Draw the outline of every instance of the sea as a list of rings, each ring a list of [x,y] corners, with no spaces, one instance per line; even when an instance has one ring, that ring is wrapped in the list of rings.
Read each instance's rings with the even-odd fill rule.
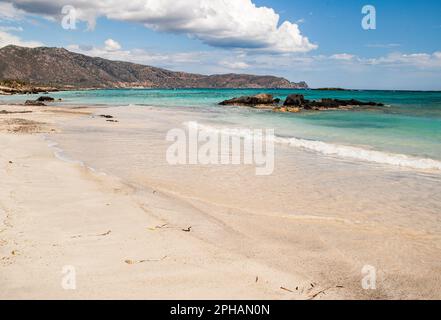
[[[117,106],[121,107],[136,106],[155,107],[166,110],[173,110],[177,113],[184,112],[205,125],[230,127],[274,129],[277,137],[276,142],[322,154],[345,158],[357,161],[364,161],[418,169],[430,169],[441,170],[441,92],[385,91],[360,90],[356,91],[321,91],[311,90],[263,89],[171,89],[164,90],[151,89],[113,89],[109,90],[69,91],[50,93],[54,98],[63,100],[57,105],[66,106],[78,105]],[[220,106],[218,102],[238,96],[253,95],[265,92],[283,100],[290,94],[303,94],[306,99],[336,98],[379,102],[384,103],[385,107],[373,107],[342,111],[306,112],[291,114],[274,113],[270,111],[239,107]],[[0,103],[17,103],[38,97],[30,95],[0,96]]]

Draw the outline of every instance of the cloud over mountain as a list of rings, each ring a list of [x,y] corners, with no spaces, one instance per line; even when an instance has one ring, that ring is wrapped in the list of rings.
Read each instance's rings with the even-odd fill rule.
[[[43,44],[37,41],[27,41],[22,39],[18,36],[5,31],[0,30],[0,48],[4,46],[11,45],[15,45],[27,47],[38,47],[43,45]]]

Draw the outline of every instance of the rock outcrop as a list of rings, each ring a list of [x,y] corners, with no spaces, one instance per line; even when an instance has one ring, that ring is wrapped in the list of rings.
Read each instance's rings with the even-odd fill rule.
[[[47,105],[43,102],[35,100],[27,100],[26,102],[25,100],[25,105],[28,106],[45,106]]]
[[[279,102],[280,104],[280,99],[274,99],[273,95],[267,94],[260,94],[253,96],[244,96],[223,101],[219,105],[241,106],[245,106],[259,108],[271,108],[275,107]]]
[[[325,98],[317,101],[315,100],[306,100],[303,95],[297,94],[288,95],[282,106],[279,105],[280,99],[275,98],[269,94],[261,94],[253,96],[244,96],[223,101],[219,105],[244,106],[265,109],[271,109],[277,112],[289,112],[296,113],[305,110],[313,110],[317,111],[332,110],[340,110],[338,109],[346,110],[361,106],[385,106],[381,103],[371,102],[365,102],[353,99],[347,100]]]
[[[46,106],[45,102],[54,102],[55,100],[54,98],[47,96],[40,96],[38,99],[34,100],[27,100],[25,103],[25,105],[30,106]]]
[[[287,97],[284,103],[284,106],[301,106],[305,101],[304,96],[299,94],[292,94]]]
[[[26,94],[30,94],[47,93],[50,91],[58,91],[58,89],[54,87],[48,86],[37,86],[33,85],[26,81],[20,80],[2,79],[4,80],[0,80],[0,95]],[[4,61],[0,61],[0,64]]]
[[[360,106],[385,106],[381,103],[371,102],[365,102],[353,99],[348,100],[334,99],[330,99],[328,98],[319,100],[319,101],[305,99],[303,95],[294,94],[288,96],[285,101],[283,107],[279,107],[275,109],[275,111],[284,112],[298,112],[302,110],[313,110],[320,111],[327,110],[350,109]]]
[[[35,101],[42,102],[54,102],[55,100],[54,98],[47,96],[41,96]]]

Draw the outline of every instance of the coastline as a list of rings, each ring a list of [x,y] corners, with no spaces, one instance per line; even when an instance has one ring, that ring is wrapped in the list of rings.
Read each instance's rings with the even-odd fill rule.
[[[106,176],[82,166],[57,159],[43,136],[57,136],[73,123],[75,130],[87,129],[80,137],[96,139],[104,150],[119,151],[118,141],[107,141],[105,136],[94,133],[135,128],[141,124],[124,119],[115,130],[101,119],[90,117],[97,109],[1,106],[6,111],[33,111],[32,113],[0,115],[0,119],[25,119],[29,122],[13,122],[15,133],[3,132],[12,125],[1,123],[0,139],[6,148],[1,155],[3,188],[0,193],[0,202],[4,217],[0,235],[1,269],[0,273],[1,297],[6,299],[23,298],[78,298],[207,299],[325,299],[440,298],[437,252],[440,248],[441,238],[437,228],[425,233],[426,224],[422,222],[413,230],[413,220],[360,222],[352,217],[326,215],[328,202],[322,193],[317,194],[317,199],[323,198],[323,209],[299,205],[294,214],[284,213],[281,207],[264,197],[262,211],[251,205],[244,205],[237,199],[212,198],[226,183],[220,180],[212,192],[196,197],[181,188],[176,177],[173,188],[163,171],[143,171],[148,179],[128,183],[105,168]],[[361,270],[367,262],[380,266],[378,291],[366,291],[361,288]],[[61,287],[62,269],[65,265],[77,266],[77,290],[67,291]],[[164,121],[170,115],[166,111],[156,114],[151,110],[108,108],[105,112],[119,117],[131,113],[153,114]],[[341,196],[333,201],[351,208],[353,203]],[[70,153],[87,157],[83,149],[67,148]],[[423,209],[428,224],[439,219]],[[294,189],[298,195],[294,202],[301,202],[301,190]],[[183,177],[177,168],[169,175]],[[65,138],[63,146],[74,144]],[[286,202],[286,209],[291,212],[291,204]],[[417,261],[426,261],[420,265],[411,265]],[[200,186],[207,185],[201,176]],[[313,200],[305,195],[305,203]],[[262,182],[273,184],[282,180]],[[191,232],[182,231],[192,226]],[[309,192],[318,192],[312,186]]]
[[[133,198],[133,190],[112,177],[96,173],[78,164],[62,161],[56,158],[41,134],[50,134],[56,127],[56,122],[68,120],[73,115],[56,108],[32,108],[34,113],[24,115],[28,119],[50,122],[35,135],[0,132],[0,139],[5,148],[1,155],[3,188],[0,194],[0,201],[2,210],[0,282],[2,299],[80,299],[84,298],[105,299],[212,299],[251,298],[260,299],[307,298],[307,292],[293,294],[279,289],[278,284],[306,282],[299,277],[282,273],[245,257],[217,248],[181,230],[188,225],[164,225],[164,220],[155,212],[140,205]],[[78,266],[77,290],[67,291],[61,287],[62,269],[66,265]],[[174,210],[192,211],[180,204],[177,200],[155,192],[148,197],[154,206],[167,206]],[[9,111],[14,111],[18,106],[0,106]],[[260,282],[255,280],[261,274]],[[79,116],[75,110],[73,116]]]

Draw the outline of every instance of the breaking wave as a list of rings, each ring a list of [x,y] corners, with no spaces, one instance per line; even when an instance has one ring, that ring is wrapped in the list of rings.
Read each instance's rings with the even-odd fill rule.
[[[320,141],[303,139],[292,137],[281,137],[276,135],[272,137],[275,144],[285,145],[296,148],[312,151],[329,156],[334,156],[342,158],[368,162],[409,168],[423,170],[441,170],[441,161],[434,160],[429,158],[421,158],[409,156],[403,154],[389,153],[380,151],[365,149],[360,147],[336,144]],[[200,130],[222,133],[233,136],[239,136],[242,138],[247,138],[251,130],[235,129],[221,129],[210,126],[189,122],[184,124],[190,128],[196,126]]]

